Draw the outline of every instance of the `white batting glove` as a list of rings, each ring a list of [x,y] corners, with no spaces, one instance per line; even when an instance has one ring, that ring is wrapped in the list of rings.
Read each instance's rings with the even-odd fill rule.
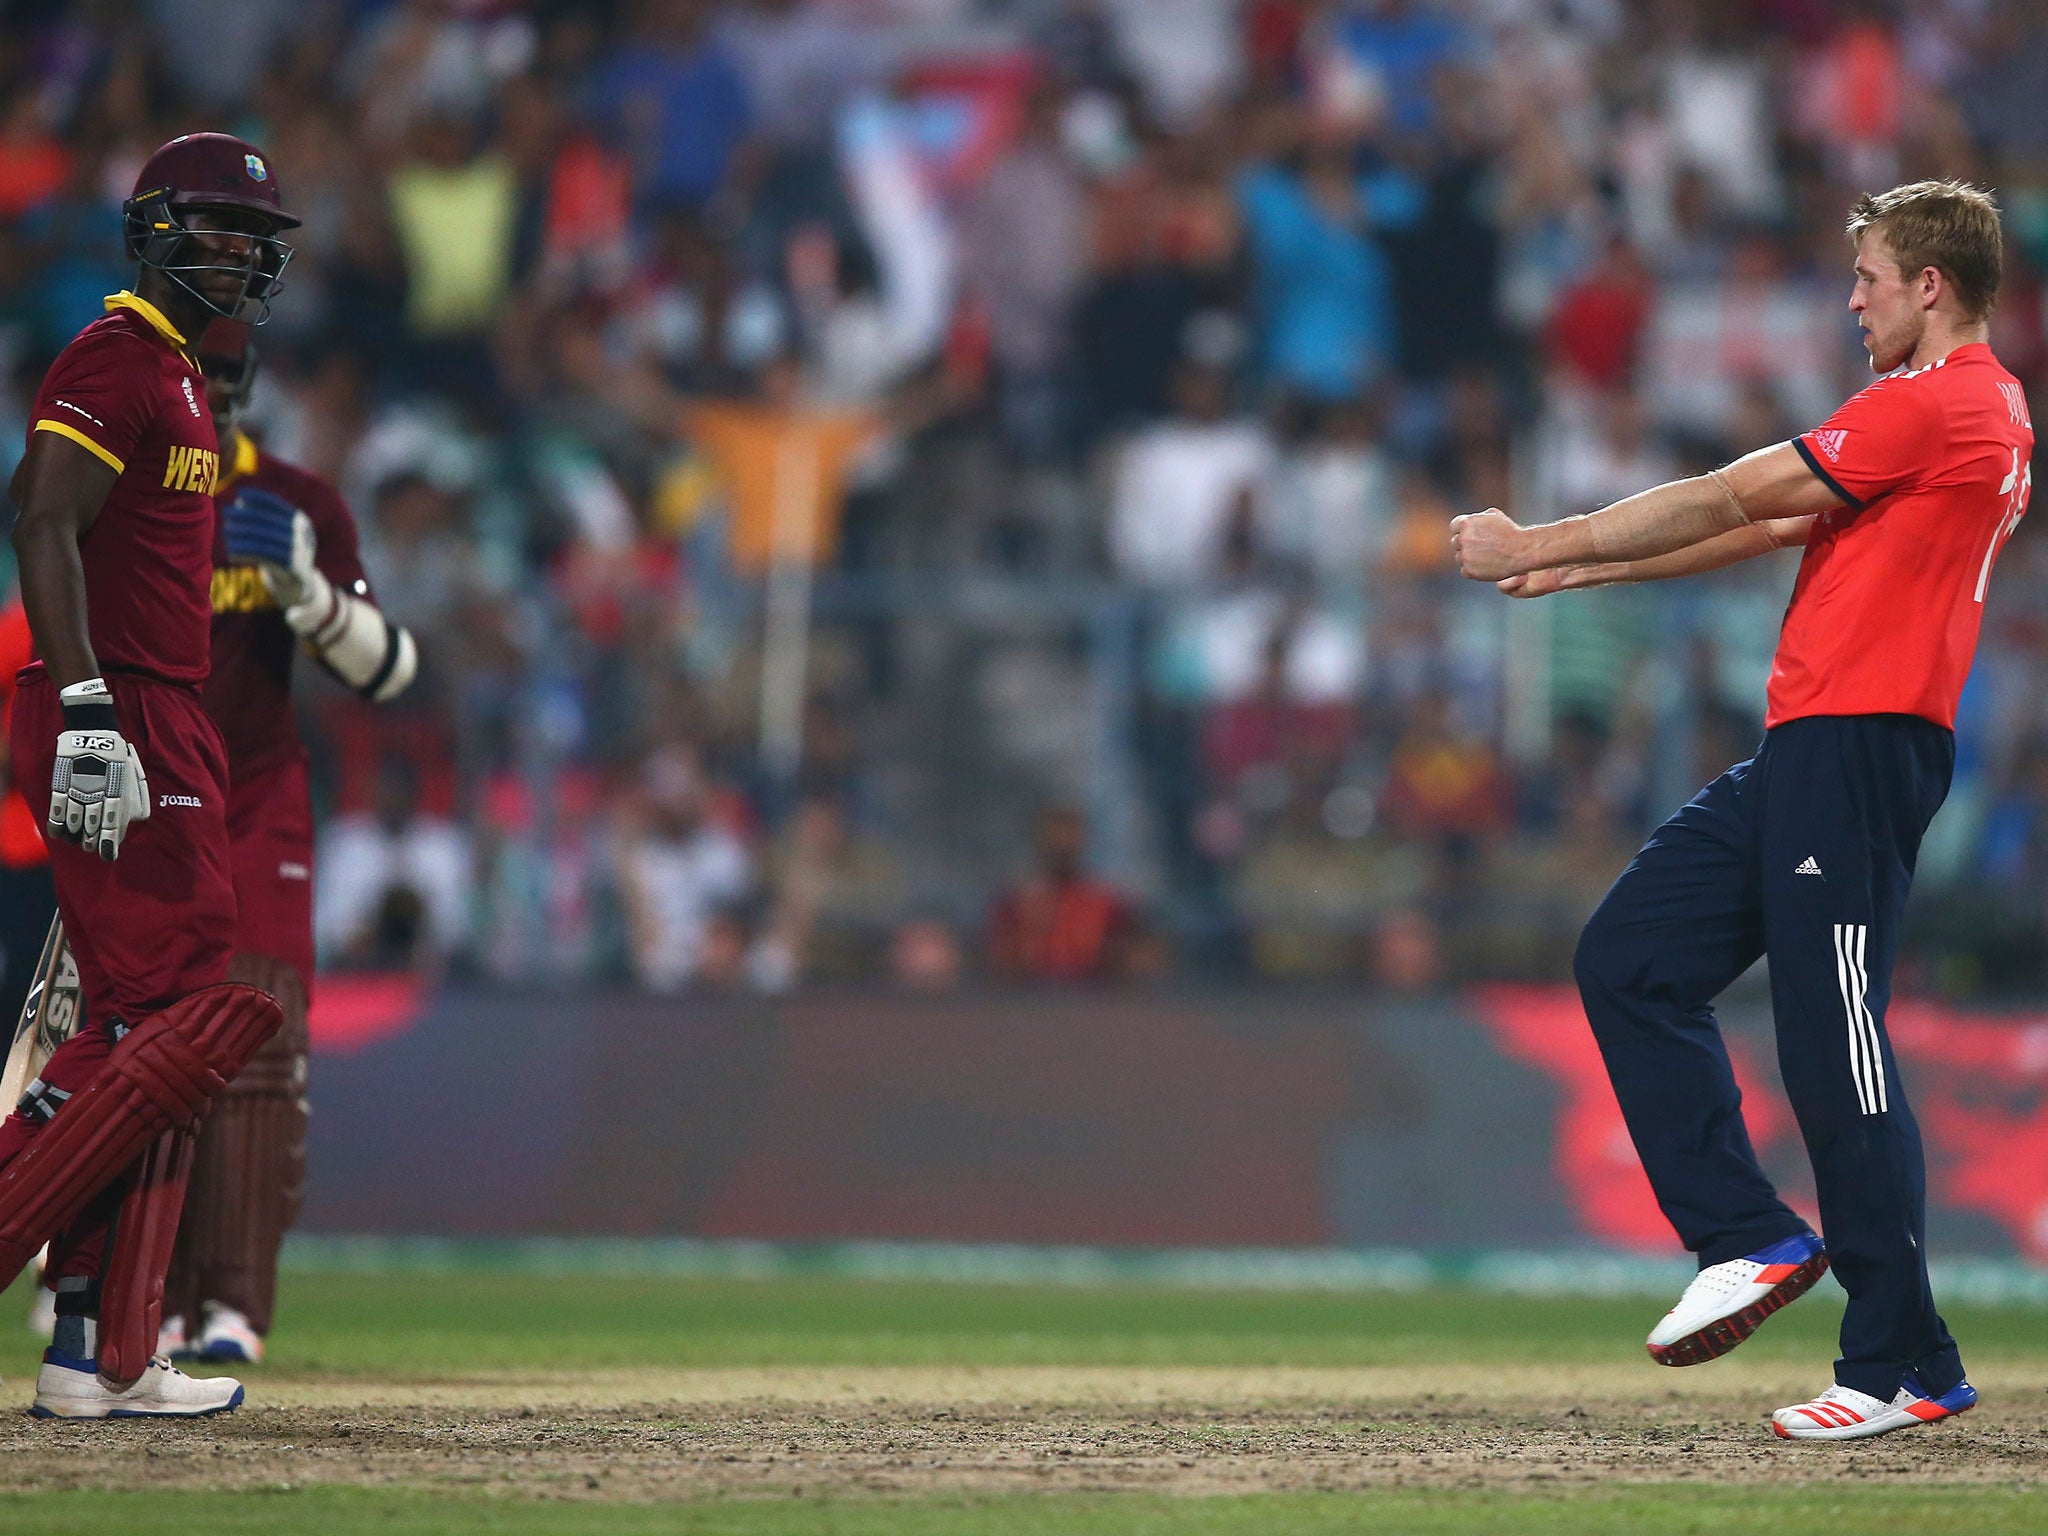
[[[316,566],[317,546],[315,532],[310,519],[304,512],[295,511],[291,523],[291,552],[288,565],[266,560],[260,562],[266,584],[280,607],[286,610],[305,606],[317,588],[328,585]]]
[[[63,689],[60,695],[65,727],[58,738],[48,821],[48,835],[88,847],[108,862],[116,858],[130,826],[150,817],[152,798],[139,756],[118,730],[112,697],[103,680],[95,678]]]

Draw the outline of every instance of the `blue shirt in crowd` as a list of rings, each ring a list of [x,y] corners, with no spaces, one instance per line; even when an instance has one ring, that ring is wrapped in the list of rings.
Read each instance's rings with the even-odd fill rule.
[[[592,120],[610,131],[632,162],[637,195],[643,206],[701,207],[722,185],[732,156],[749,127],[750,107],[744,81],[734,60],[719,44],[709,40],[690,50],[651,48],[643,44],[617,50],[600,65],[590,83],[586,106]]]
[[[1273,382],[1318,400],[1355,399],[1375,383],[1393,354],[1395,313],[1391,265],[1369,225],[1412,221],[1419,206],[1419,191],[1404,178],[1388,176],[1361,181],[1359,191],[1368,220],[1340,222],[1319,205],[1299,178],[1273,165],[1254,167],[1238,176],[1236,191],[1252,259],[1254,298],[1263,320],[1264,366]]]
[[[1436,69],[1463,54],[1469,45],[1457,23],[1450,17],[1400,6],[1379,14],[1357,13],[1344,18],[1337,30],[1338,40],[1360,63],[1378,74],[1386,86],[1390,126],[1403,133],[1424,134],[1434,129],[1437,110],[1432,83]]]

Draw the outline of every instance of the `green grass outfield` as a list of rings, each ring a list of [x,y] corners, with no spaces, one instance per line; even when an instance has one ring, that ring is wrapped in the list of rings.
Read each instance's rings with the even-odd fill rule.
[[[690,1280],[476,1274],[377,1275],[288,1273],[268,1371],[391,1380],[516,1366],[544,1370],[822,1365],[1370,1366],[1641,1360],[1640,1339],[1661,1309],[1655,1301],[1630,1296],[1572,1300],[1463,1292],[1267,1292],[796,1280]],[[1840,1292],[1828,1282],[1779,1315],[1742,1348],[1743,1358],[1809,1362],[1824,1370],[1840,1321]],[[1974,1358],[2035,1359],[2048,1371],[2048,1313],[2034,1308],[1960,1307],[1944,1313]],[[0,1323],[0,1375],[31,1373],[38,1348],[23,1330]],[[12,1319],[26,1303],[20,1285],[0,1300],[0,1316]]]
[[[266,1370],[392,1380],[516,1364],[541,1370],[794,1365],[1383,1365],[1636,1358],[1656,1304],[1628,1297],[1583,1301],[1458,1293],[1265,1293],[855,1282],[829,1280],[725,1281],[458,1274],[391,1276],[292,1274],[284,1279],[279,1332]],[[1744,1347],[1745,1358],[1823,1361],[1831,1356],[1840,1295],[1830,1286],[1780,1315]],[[1977,1354],[2048,1356],[2048,1314],[2029,1309],[1969,1308],[1949,1311],[1952,1325]],[[0,1327],[0,1375],[32,1374],[38,1346],[12,1324]],[[19,1316],[26,1294],[18,1285],[0,1305],[8,1319]]]
[[[498,1273],[327,1274],[289,1273],[272,1358],[253,1381],[407,1384],[504,1373],[764,1367],[1413,1367],[1420,1396],[1434,1367],[1641,1365],[1640,1338],[1658,1307],[1642,1297],[1571,1300],[1454,1291],[1265,1291],[856,1281],[830,1277],[724,1280]],[[674,1504],[493,1497],[405,1488],[313,1486],[270,1492],[0,1492],[0,1530],[145,1529],[155,1536],[271,1531],[353,1536],[360,1532],[692,1532],[736,1536],[924,1536],[1022,1536],[1027,1533],[1511,1532],[1780,1532],[1805,1526],[1865,1530],[1907,1521],[1983,1533],[2048,1530],[2048,1483],[1942,1482],[1906,1484],[1607,1484],[1565,1492],[1441,1488],[1186,1497],[1143,1492],[746,1499]],[[1974,1359],[2048,1380],[2048,1314],[2035,1307],[1957,1307],[1947,1315]],[[1839,1317],[1839,1293],[1830,1282],[1744,1345],[1744,1359],[1808,1367],[1821,1385]],[[15,1389],[34,1368],[37,1346],[17,1324],[27,1293],[18,1285],[0,1305],[0,1371]]]

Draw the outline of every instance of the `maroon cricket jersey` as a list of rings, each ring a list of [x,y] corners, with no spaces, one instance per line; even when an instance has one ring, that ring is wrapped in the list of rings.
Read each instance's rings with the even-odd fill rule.
[[[97,518],[80,541],[91,645],[103,668],[125,668],[183,685],[203,682],[209,671],[211,607],[209,596],[216,517],[212,497],[219,470],[217,441],[200,374],[183,338],[155,306],[125,291],[105,300],[108,313],[82,331],[60,354],[47,373],[30,414],[30,443],[37,432],[54,432],[83,446],[118,473]]]
[[[289,757],[305,755],[292,715],[290,696],[294,657],[301,643],[288,626],[257,565],[230,562],[223,537],[216,539],[212,577],[212,671],[203,700],[225,737],[232,783]],[[244,484],[268,491],[307,514],[316,536],[316,565],[338,591],[368,598],[371,594],[361,563],[356,525],[341,495],[321,477],[261,451],[239,432],[231,445],[232,460],[219,485],[218,500],[225,507]]]

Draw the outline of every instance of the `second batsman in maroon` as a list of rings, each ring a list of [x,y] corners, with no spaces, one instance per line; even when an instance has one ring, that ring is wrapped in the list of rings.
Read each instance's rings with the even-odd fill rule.
[[[204,701],[224,738],[229,774],[227,821],[230,871],[238,908],[228,975],[276,995],[283,1009],[283,1027],[219,1097],[201,1135],[178,1245],[167,1286],[160,1351],[214,1361],[257,1362],[273,1320],[278,1250],[298,1211],[304,1183],[309,1043],[307,1017],[314,970],[312,883],[315,838],[305,751],[294,723],[291,690],[299,651],[368,698],[386,701],[409,685],[417,668],[414,641],[378,611],[361,564],[356,526],[340,494],[322,478],[259,448],[238,424],[255,373],[255,351],[244,326],[223,319],[211,326],[198,347],[224,463],[216,496],[221,513],[212,580],[212,670]]]

